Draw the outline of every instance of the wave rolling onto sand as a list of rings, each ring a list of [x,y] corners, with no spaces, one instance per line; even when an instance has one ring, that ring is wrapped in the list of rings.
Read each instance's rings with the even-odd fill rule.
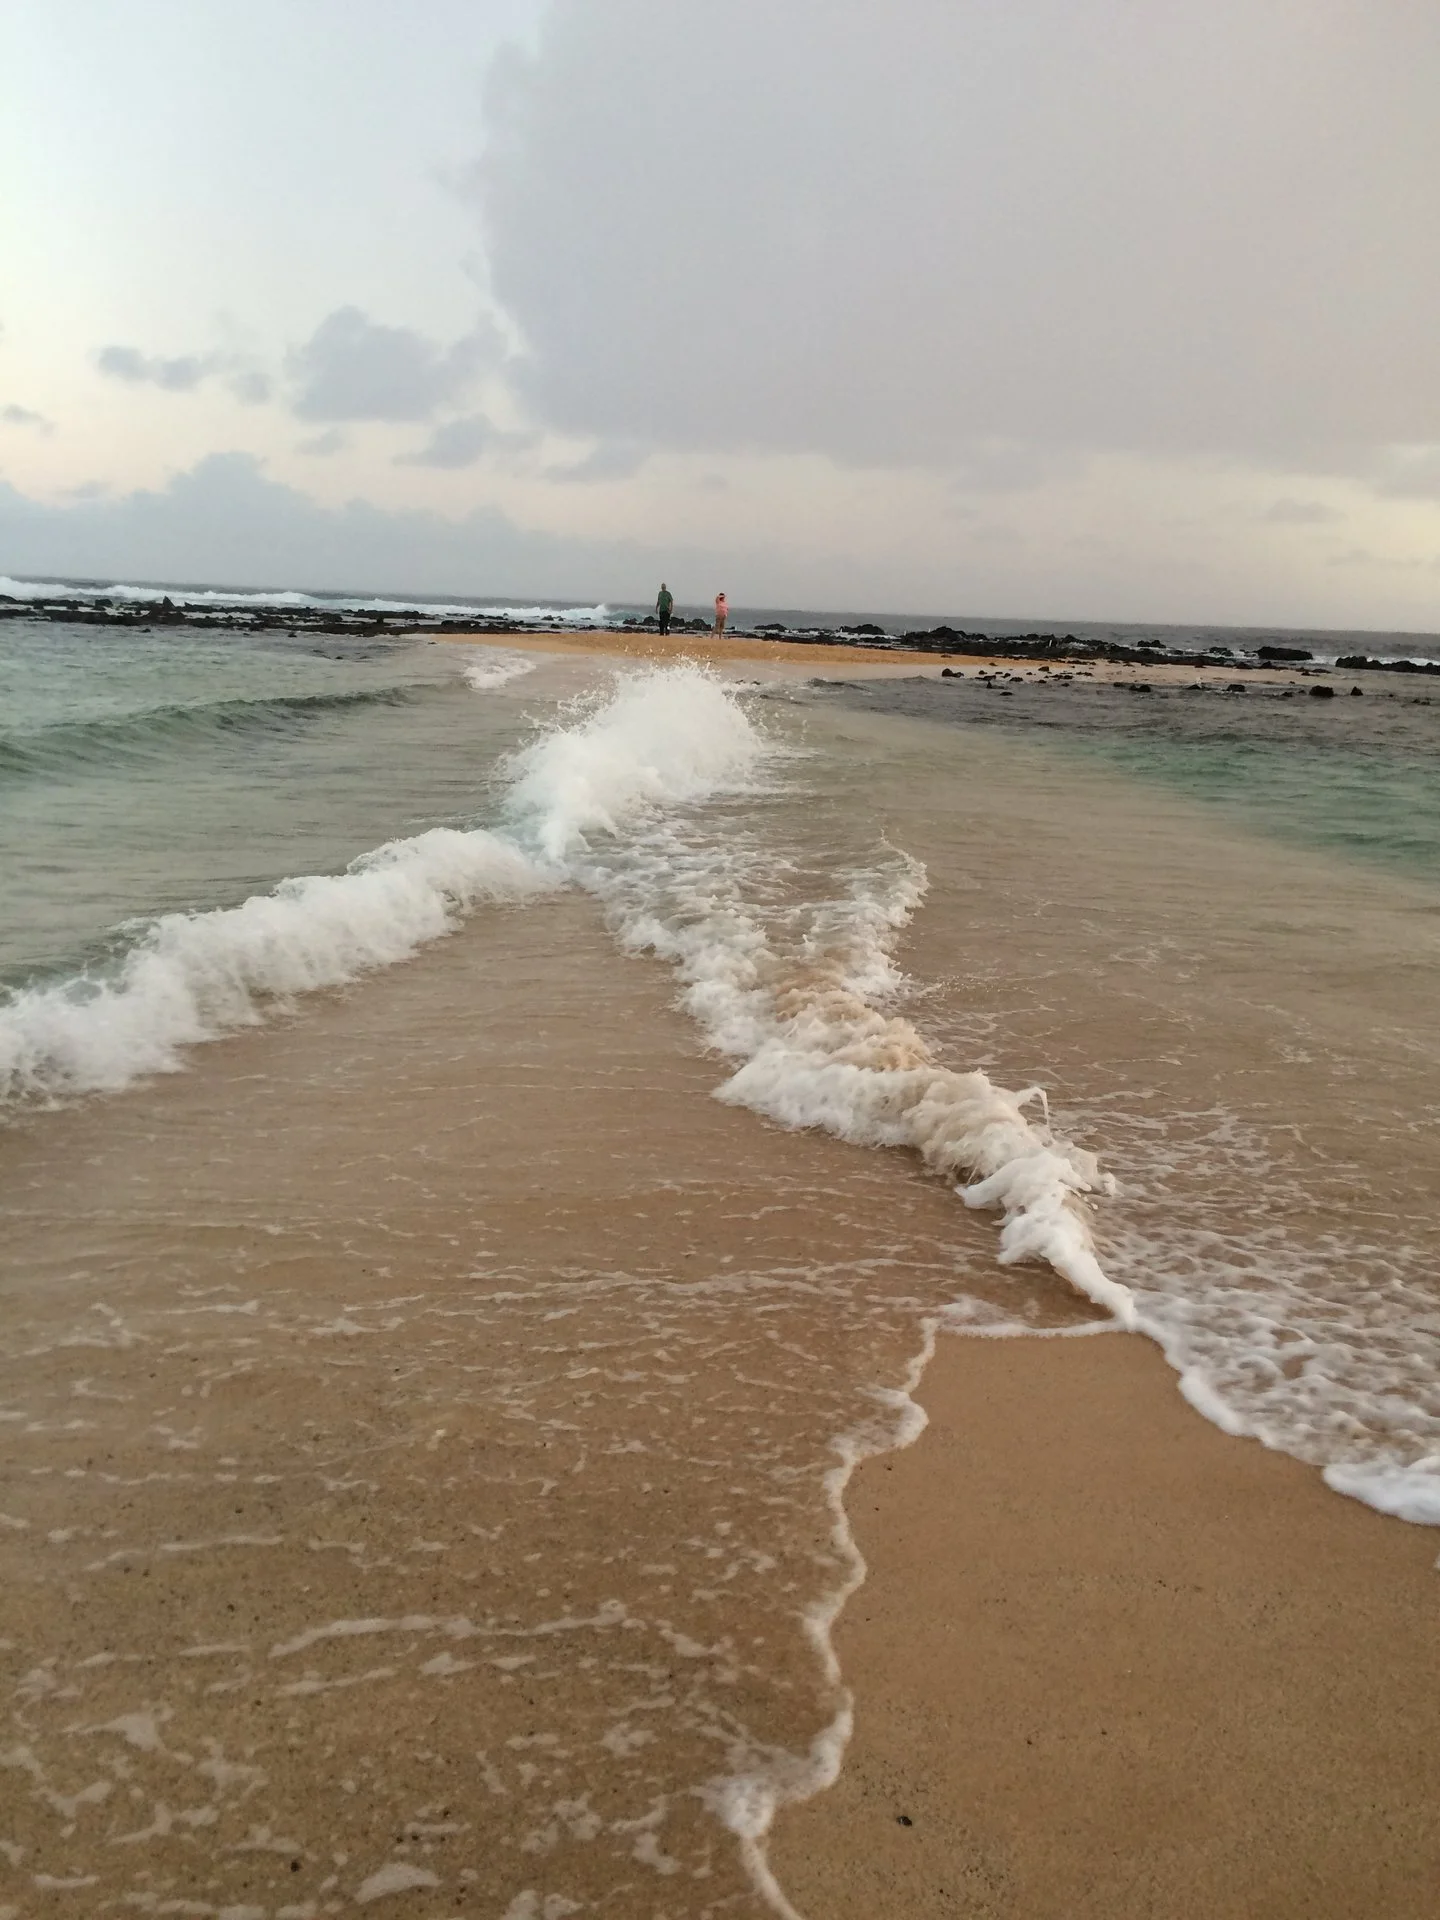
[[[1014,1417],[1032,1440],[1049,1418],[1015,1355],[1084,1353],[1103,1394],[1115,1329],[1147,1334],[1211,1426],[1256,1437],[1381,1511],[1440,1519],[1431,1166],[1411,1127],[1436,1069],[1413,960],[1428,884],[1218,826],[1189,801],[1048,743],[725,681],[693,665],[622,671],[474,647],[350,704],[265,723],[265,750],[345,811],[347,769],[386,765],[367,802],[389,828],[368,845],[203,904],[142,913],[59,961],[66,921],[0,1007],[7,1191],[7,1559],[17,1691],[7,1858],[35,1911],[347,1912],[544,1914],[875,1911],[864,1872],[815,1881],[836,1840],[785,1823],[876,1811],[834,1789],[859,1714],[857,1781],[888,1793],[865,1745],[865,1676],[836,1655],[865,1592],[853,1494],[924,1430],[925,1370],[937,1348],[1007,1354]],[[1395,1581],[1411,1581],[1421,1533],[1320,1493],[1330,1509],[1397,1538]],[[952,1829],[948,1859],[993,1867],[990,1912],[1020,1912],[991,1848]],[[969,1911],[900,1862],[900,1912]],[[155,745],[171,787],[200,720]]]

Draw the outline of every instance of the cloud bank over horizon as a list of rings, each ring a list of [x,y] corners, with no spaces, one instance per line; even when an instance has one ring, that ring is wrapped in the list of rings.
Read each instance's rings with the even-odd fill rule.
[[[215,453],[159,491],[139,490],[119,497],[83,498],[61,506],[38,503],[0,483],[0,553],[28,555],[22,578],[123,579],[129,577],[160,582],[329,591],[500,593],[534,598],[551,578],[560,584],[545,590],[580,600],[598,575],[618,579],[617,556],[590,543],[523,531],[496,509],[479,509],[456,521],[419,511],[387,511],[359,498],[329,508],[266,476],[254,457],[240,453]]]

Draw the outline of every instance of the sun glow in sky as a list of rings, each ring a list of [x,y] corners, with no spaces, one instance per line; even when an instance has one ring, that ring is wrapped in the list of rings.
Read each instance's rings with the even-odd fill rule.
[[[7,111],[0,124],[0,571],[643,600],[661,575],[701,602],[723,577],[737,602],[985,615],[1440,627],[1440,229],[1430,204],[1440,168],[1440,10],[1410,0],[972,0],[799,0],[781,10],[756,0],[252,0],[19,0],[7,32]]]

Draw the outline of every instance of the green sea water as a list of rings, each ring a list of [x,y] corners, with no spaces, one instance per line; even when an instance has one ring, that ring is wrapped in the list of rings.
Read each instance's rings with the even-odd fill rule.
[[[1212,808],[1250,831],[1440,881],[1440,697],[1421,690],[1428,682],[1373,674],[1332,679],[1337,695],[1318,699],[1303,685],[1288,692],[1251,680],[1245,692],[1167,688],[1139,694],[1081,680],[987,686],[975,680],[906,680],[812,688],[812,697],[943,722],[1043,735],[1047,743]],[[1359,698],[1348,689],[1364,680]]]

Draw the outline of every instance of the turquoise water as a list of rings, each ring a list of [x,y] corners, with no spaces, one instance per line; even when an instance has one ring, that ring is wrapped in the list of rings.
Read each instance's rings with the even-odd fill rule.
[[[1334,699],[1315,699],[1303,686],[1288,694],[1252,681],[1244,694],[1173,687],[1138,695],[1098,684],[1013,682],[1006,691],[974,681],[925,679],[813,688],[813,696],[935,721],[1043,734],[1050,743],[1223,812],[1248,830],[1396,870],[1440,879],[1440,700],[1372,673],[1360,699],[1349,694],[1353,679],[1339,677]]]
[[[1440,877],[1440,758],[1433,749],[1333,744],[1318,752],[1284,742],[1247,739],[1192,740],[1166,732],[1144,739],[1119,738],[1105,745],[1087,740],[1087,746],[1120,770],[1153,781],[1238,816],[1250,830],[1332,850],[1349,857]]]

